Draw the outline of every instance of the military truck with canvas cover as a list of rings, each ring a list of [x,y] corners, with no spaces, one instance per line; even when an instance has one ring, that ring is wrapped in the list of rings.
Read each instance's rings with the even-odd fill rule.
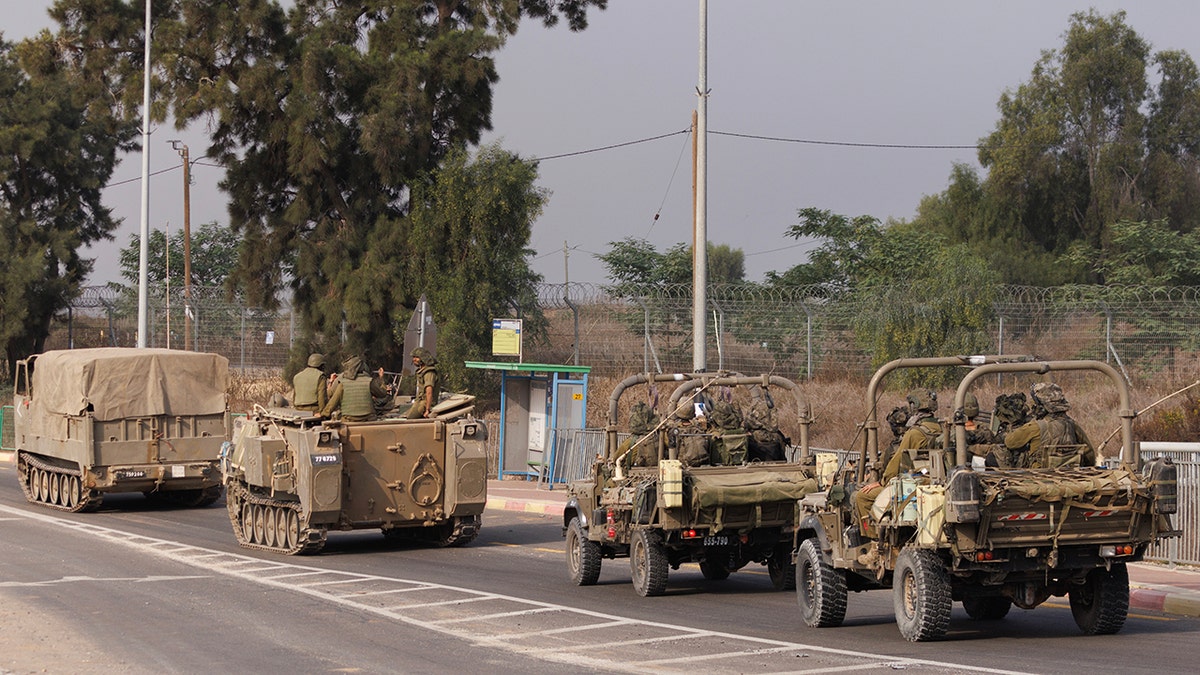
[[[563,520],[569,578],[579,586],[597,583],[603,558],[629,557],[635,591],[642,596],[658,596],[666,591],[668,569],[696,561],[707,580],[720,580],[751,562],[766,564],[776,588],[787,589],[793,578],[790,552],[797,500],[817,488],[807,454],[795,462],[786,461],[783,447],[778,447],[774,460],[752,461],[747,449],[753,440],[749,433],[727,430],[722,435],[686,421],[673,427],[664,422],[621,444],[618,433],[618,403],[621,395],[637,384],[677,383],[666,407],[669,411],[688,411],[709,392],[721,390],[731,396],[736,388],[754,392],[760,411],[771,399],[770,390],[794,397],[802,435],[807,434],[808,417],[794,382],[775,376],[750,377],[721,374],[639,374],[620,382],[610,397],[605,451],[594,466],[591,478],[570,484]]]
[[[387,417],[373,421],[324,420],[313,413],[287,408],[258,408],[236,427],[233,443],[221,458],[227,491],[226,501],[234,534],[242,547],[286,554],[314,553],[324,548],[329,530],[380,529],[387,537],[408,537],[447,546],[465,545],[477,536],[486,502],[486,425],[472,416],[474,396],[454,395],[434,405],[432,418]]]
[[[1112,634],[1122,629],[1129,603],[1128,563],[1141,560],[1148,546],[1161,537],[1175,535],[1168,516],[1176,510],[1175,468],[1166,457],[1143,461],[1131,435],[1134,416],[1125,380],[1105,363],[1093,361],[1039,361],[980,356],[897,360],[883,366],[871,380],[867,395],[866,439],[854,468],[841,474],[846,479],[827,491],[802,500],[803,515],[795,531],[797,591],[802,618],[811,628],[841,625],[849,591],[892,588],[895,616],[902,636],[912,641],[938,639],[947,633],[953,601],[960,601],[971,619],[996,620],[1005,617],[1013,605],[1030,610],[1054,596],[1067,596],[1077,625],[1086,634]],[[1046,375],[1059,372],[1106,375],[1116,393],[1122,445],[1115,469],[1062,461],[1060,468],[970,468],[963,404],[975,381],[996,373]],[[957,387],[947,441],[929,450],[927,472],[898,475],[875,502],[877,539],[861,538],[852,499],[854,489],[872,479],[879,457],[875,401],[884,376],[900,367],[962,366],[970,368]],[[1060,456],[1073,448],[1043,447],[1040,452]],[[1030,466],[1051,466],[1061,462],[1033,461]]]
[[[105,493],[138,492],[185,506],[205,506],[217,500],[221,494],[218,458],[222,444],[230,438],[230,419],[227,403],[228,361],[221,355],[161,349],[103,348],[51,351],[22,360],[16,364],[14,405],[16,464],[19,481],[28,501],[61,510],[76,512],[97,508]]]

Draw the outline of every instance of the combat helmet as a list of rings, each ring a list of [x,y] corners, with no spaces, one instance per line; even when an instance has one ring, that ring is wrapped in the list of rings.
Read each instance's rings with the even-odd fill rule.
[[[313,353],[308,357],[307,364],[309,367],[318,368],[324,368],[326,361],[324,355],[319,353]]]
[[[1031,390],[1031,397],[1038,403],[1049,413],[1067,412],[1070,407],[1060,386],[1053,383],[1039,382],[1032,385]]]
[[[908,420],[909,416],[907,408],[901,407],[895,407],[885,418],[889,425],[894,435],[901,436]]]
[[[964,397],[963,412],[964,416],[968,419],[974,419],[980,412],[978,401],[975,395],[971,392],[967,392]]]
[[[427,349],[423,347],[417,347],[412,350],[411,357],[416,359],[423,365],[433,365],[435,360],[431,352]]]
[[[937,396],[936,392],[926,389],[913,389],[906,397],[910,411],[915,412],[919,411],[933,413],[937,408]]]

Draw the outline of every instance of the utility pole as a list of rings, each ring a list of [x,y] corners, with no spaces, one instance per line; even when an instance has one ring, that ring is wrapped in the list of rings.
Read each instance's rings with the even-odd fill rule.
[[[151,0],[145,0],[145,7],[143,101],[142,116],[142,139],[140,235],[139,262],[138,327],[135,346],[142,348],[147,347],[148,319],[148,251],[149,229],[149,155],[151,85],[151,57],[152,15]]]
[[[185,350],[189,351],[193,350],[192,339],[192,310],[190,301],[191,297],[190,220],[190,159],[188,146],[174,139],[171,147],[181,155],[183,166],[183,204],[184,212],[183,229],[184,283],[184,320]]]
[[[693,314],[693,371],[706,372],[707,241],[707,102],[709,93],[707,82],[707,0],[700,0],[699,13],[699,74],[697,90],[698,98],[695,139],[696,149],[695,178],[696,183],[694,235],[693,240],[693,279],[694,291]]]

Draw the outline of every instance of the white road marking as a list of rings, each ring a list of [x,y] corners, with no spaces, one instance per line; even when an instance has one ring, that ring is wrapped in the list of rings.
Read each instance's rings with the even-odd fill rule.
[[[294,592],[360,612],[372,614],[453,637],[481,646],[498,648],[569,666],[635,673],[660,672],[695,672],[695,663],[704,659],[704,672],[745,672],[746,664],[736,659],[753,656],[763,671],[796,672],[792,666],[798,653],[815,653],[850,660],[846,664],[809,672],[835,672],[884,667],[925,668],[963,672],[1014,673],[1005,670],[923,659],[899,658],[881,659],[881,654],[785,641],[637,619],[546,602],[430,582],[332,570],[306,565],[270,562],[240,554],[224,553],[167,540],[147,537],[41,512],[0,505],[0,512],[68,529],[214,573],[277,589]],[[646,661],[654,652],[638,651],[637,645],[653,651],[657,639],[645,639],[647,630],[660,631],[672,639],[700,638],[724,645],[727,649],[716,654]],[[422,591],[445,596],[420,605],[378,606],[369,603],[369,598],[386,591]],[[471,614],[472,602],[494,599],[524,608],[508,612]],[[539,617],[548,624],[540,630],[514,632],[517,622],[485,622],[513,616],[528,617],[531,622]],[[543,645],[522,645],[520,641],[548,635],[575,636],[577,640],[559,642],[553,650],[545,650]],[[314,583],[288,582],[291,576],[324,574],[336,579]],[[630,653],[618,656],[597,650],[597,644],[623,645]],[[343,588],[354,583],[376,588],[362,593],[339,593],[329,586]],[[284,575],[263,574],[284,569],[293,571]],[[725,669],[720,668],[719,659],[733,660]],[[763,659],[779,659],[773,668]],[[458,616],[438,615],[448,611],[459,612]],[[389,584],[399,588],[378,589]],[[579,627],[566,625],[578,621]]]

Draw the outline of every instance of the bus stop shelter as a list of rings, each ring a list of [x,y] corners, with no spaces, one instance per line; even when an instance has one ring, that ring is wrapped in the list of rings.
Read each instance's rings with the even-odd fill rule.
[[[501,377],[498,476],[519,475],[553,484],[557,442],[560,429],[583,429],[586,425],[587,390],[590,367],[554,364],[466,361],[466,368],[500,371]]]

